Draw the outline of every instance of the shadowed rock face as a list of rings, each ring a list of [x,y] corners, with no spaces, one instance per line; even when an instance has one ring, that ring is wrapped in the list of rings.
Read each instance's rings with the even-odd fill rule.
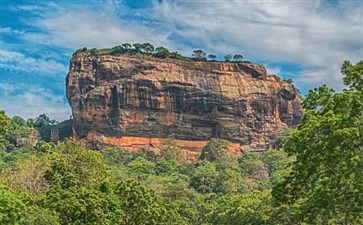
[[[263,66],[243,62],[239,63],[215,62],[198,62],[185,60],[165,59],[159,59],[148,56],[139,56],[121,55],[117,56],[105,55],[92,55],[88,53],[80,52],[73,55],[67,80],[67,97],[72,109],[75,133],[79,137],[86,137],[90,134],[117,139],[123,137],[170,138],[194,141],[209,140],[210,138],[217,137],[254,148],[263,148],[273,143],[284,128],[291,127],[297,124],[302,114],[301,102],[294,86],[273,75],[267,75],[266,70]]]

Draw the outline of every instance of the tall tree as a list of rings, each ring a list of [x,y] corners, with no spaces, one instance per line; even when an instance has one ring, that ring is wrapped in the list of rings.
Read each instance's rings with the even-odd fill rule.
[[[228,54],[224,56],[225,62],[229,62],[232,58],[232,55],[230,54]]]
[[[293,131],[284,141],[283,148],[290,154],[296,155],[296,161],[293,165],[291,174],[286,177],[284,181],[272,190],[274,197],[280,206],[287,207],[295,211],[289,216],[290,220],[285,223],[332,224],[363,224],[363,218],[363,126],[363,61],[358,62],[355,66],[348,62],[344,63],[342,69],[344,77],[344,83],[351,88],[338,94],[326,86],[323,86],[310,90],[303,104],[306,111],[297,129]]]
[[[154,46],[152,44],[148,43],[143,43],[141,46],[143,51],[146,53],[153,53],[154,51]]]
[[[58,124],[58,121],[51,119],[45,114],[40,114],[35,120],[34,125],[40,134],[43,140],[48,141],[50,141],[50,134],[51,130],[54,126]]]
[[[363,60],[361,60],[355,65],[348,61],[344,61],[341,71],[344,76],[343,80],[345,84],[353,90],[362,91],[363,87],[363,72],[362,74],[363,68]]]
[[[192,56],[194,59],[200,60],[205,59],[206,54],[203,50],[197,49],[199,50],[194,50]]]
[[[244,57],[240,54],[235,54],[233,57],[234,61],[241,61],[243,58]]]
[[[140,43],[135,43],[133,44],[134,50],[133,48],[134,51],[132,52],[137,53],[142,53],[143,49],[143,45]]]
[[[132,45],[128,43],[125,43],[121,45],[123,49],[128,50],[132,47]]]
[[[155,53],[153,55],[158,58],[167,58],[170,54],[169,50],[167,48],[163,47],[158,47],[155,49]]]
[[[6,115],[4,111],[0,111],[0,135],[4,135],[6,133],[8,124],[10,123],[10,118]]]
[[[208,57],[211,61],[214,61],[216,59],[216,55],[212,54],[209,54]]]

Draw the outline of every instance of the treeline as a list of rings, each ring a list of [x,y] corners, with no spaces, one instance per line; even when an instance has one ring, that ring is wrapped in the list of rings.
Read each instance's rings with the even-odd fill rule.
[[[171,141],[158,152],[134,153],[110,147],[99,151],[92,150],[83,142],[70,139],[56,143],[43,142],[35,146],[30,144],[28,131],[35,128],[30,124],[24,123],[20,126],[14,126],[14,119],[0,113],[1,160],[0,187],[0,224],[99,224],[152,225],[161,224],[210,225],[279,224],[283,225],[298,224],[363,224],[363,154],[363,60],[354,65],[347,61],[341,66],[346,89],[339,93],[325,86],[311,89],[302,103],[306,111],[298,127],[282,138],[284,152],[273,150],[261,153],[245,152],[234,154],[228,152],[227,147],[229,143],[223,140],[213,139],[205,146],[197,162],[189,163],[185,162],[179,148]],[[25,132],[22,147],[5,148],[3,143],[11,143],[13,136]]]
[[[247,153],[237,155],[227,152],[229,142],[213,138],[205,147],[198,162],[187,163],[181,151],[171,140],[159,152],[133,153],[110,147],[97,151],[91,149],[83,142],[70,139],[55,144],[43,141],[36,145],[32,144],[30,132],[34,130],[32,120],[19,122],[19,117],[9,118],[2,112],[2,138],[8,143],[12,142],[10,137],[24,133],[23,145],[13,148],[4,146],[0,149],[1,159],[0,187],[2,207],[0,207],[0,224],[179,224],[223,224],[231,218],[224,213],[231,213],[235,204],[244,204],[254,213],[244,215],[242,222],[257,220],[261,222],[266,221],[267,211],[261,211],[261,206],[271,208],[273,205],[263,205],[266,197],[271,200],[271,188],[277,183],[282,181],[284,175],[289,173],[293,158],[281,151],[271,151],[264,153]],[[261,201],[261,205],[251,205],[250,201]]]
[[[207,57],[211,61],[216,61],[217,56],[213,54],[208,54],[208,57],[205,51],[198,49],[193,51],[191,55],[193,57],[187,57],[182,55],[177,52],[173,52],[168,49],[164,47],[155,47],[149,43],[135,43],[133,44],[126,43],[119,45],[112,48],[98,49],[94,48],[88,49],[85,47],[77,50],[76,52],[86,52],[92,54],[109,54],[113,55],[126,54],[135,55],[139,54],[148,55],[158,58],[168,58],[184,60],[207,61]],[[242,62],[243,58],[242,54],[228,54],[223,57],[225,62]]]
[[[192,54],[192,59],[196,60],[205,61],[207,60],[207,58],[211,61],[216,61],[217,56],[213,54],[208,54],[208,57],[205,51],[198,49],[199,50],[194,50]],[[243,58],[244,57],[240,54],[236,54],[232,55],[233,54],[228,54],[224,56],[223,57],[225,62],[242,62]],[[247,62],[246,60],[245,62]]]
[[[232,214],[235,204],[242,204],[241,207],[248,207],[251,212],[238,215],[243,217],[241,224],[255,220],[262,224],[267,221],[269,213],[260,207],[272,209],[270,189],[275,182],[281,181],[283,174],[288,173],[291,160],[284,152],[274,151],[261,154],[255,153],[247,153],[240,157],[228,155],[225,141],[212,140],[206,149],[215,161],[204,159],[194,163],[181,163],[180,150],[171,144],[163,149],[159,155],[152,152],[134,154],[114,148],[106,148],[100,152],[89,149],[84,143],[70,139],[57,144],[45,143],[23,159],[3,168],[0,178],[3,186],[0,190],[3,194],[1,201],[6,203],[0,207],[1,224],[154,224],[224,224],[228,221],[237,219],[223,214]]]
[[[164,47],[154,47],[152,44],[148,43],[137,43],[133,44],[125,43],[124,44],[113,47],[114,48],[96,49],[97,48],[88,49],[85,47],[76,51],[77,52],[87,52],[91,54],[109,54],[113,55],[126,54],[135,55],[139,54],[148,55],[158,58],[168,58],[179,59],[184,60],[189,58],[183,56],[177,52],[172,52],[168,49]]]

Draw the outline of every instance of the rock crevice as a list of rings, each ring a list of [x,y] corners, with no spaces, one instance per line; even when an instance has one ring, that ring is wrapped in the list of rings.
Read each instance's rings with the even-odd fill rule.
[[[91,134],[122,140],[122,137],[169,138],[184,140],[204,141],[214,137],[221,138],[253,148],[266,148],[274,143],[283,129],[295,126],[302,115],[301,100],[293,85],[280,79],[274,75],[267,75],[266,69],[262,66],[244,62],[237,63],[221,62],[200,62],[186,60],[166,59],[159,59],[148,56],[138,55],[94,55],[83,52],[79,52],[73,55],[67,80],[67,97],[72,109],[74,124],[74,129],[78,137],[87,137]]]

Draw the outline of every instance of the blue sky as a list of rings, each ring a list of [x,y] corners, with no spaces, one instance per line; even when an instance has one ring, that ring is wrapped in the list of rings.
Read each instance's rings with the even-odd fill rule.
[[[0,108],[5,110],[11,116],[18,115],[28,118],[43,113],[59,120],[68,119],[71,113],[65,97],[65,79],[68,69],[70,57],[75,50],[84,46],[91,48],[111,47],[122,43],[149,42],[157,46],[164,46],[189,56],[193,49],[203,49],[207,52],[222,56],[229,53],[242,53],[247,60],[265,65],[270,74],[276,74],[284,78],[291,78],[304,94],[308,89],[321,84],[326,84],[339,90],[344,87],[341,81],[340,66],[343,60],[348,59],[355,63],[363,57],[363,4],[359,1],[202,1],[137,1],[133,0],[117,1],[82,1],[78,0],[48,1],[28,1],[0,0],[0,30],[1,34],[0,45]]]

